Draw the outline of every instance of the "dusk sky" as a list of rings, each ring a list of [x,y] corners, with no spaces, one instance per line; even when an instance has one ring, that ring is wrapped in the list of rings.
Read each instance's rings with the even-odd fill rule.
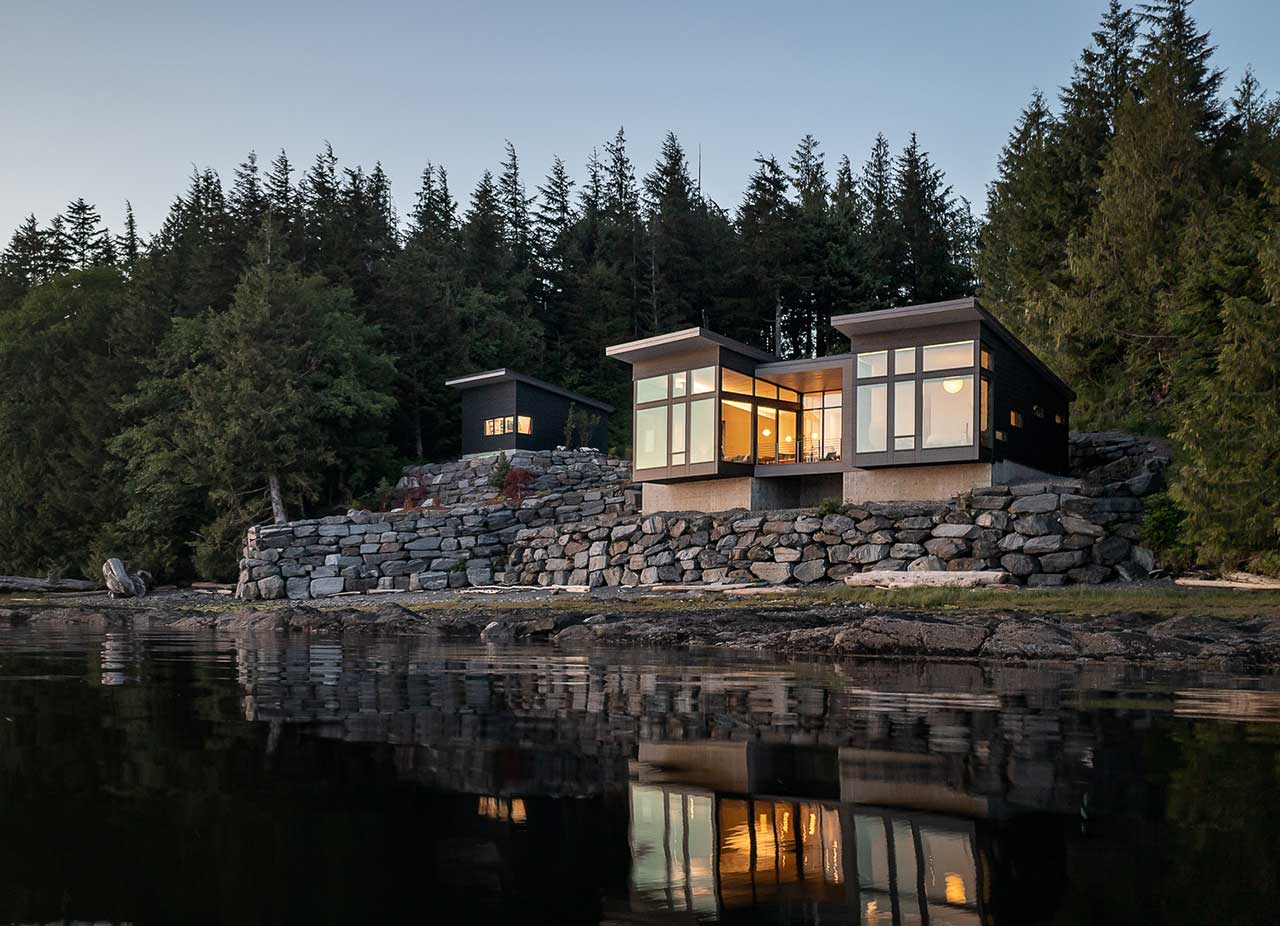
[[[952,184],[980,212],[1000,147],[1034,87],[1055,94],[1101,16],[1106,0],[994,0],[990,2],[701,3],[351,2],[33,2],[5,0],[0,11],[0,234],[4,241],[29,212],[43,223],[78,195],[96,204],[114,231],[130,198],[144,234],[154,232],[195,166],[216,168],[227,184],[249,148],[268,163],[282,147],[302,170],[328,139],[345,166],[382,162],[393,182],[398,211],[406,213],[427,159],[445,165],[462,208],[482,170],[499,166],[505,138],[516,145],[531,194],[558,153],[580,182],[587,154],[624,126],[639,174],[649,171],[666,130],[677,132],[695,169],[700,146],[704,190],[728,209],[736,207],[757,152],[787,158],[804,132],[816,134],[832,168],[844,152],[860,166],[878,130],[886,133],[896,154],[913,129]],[[1272,0],[1200,0],[1192,10],[1219,48],[1215,61],[1233,85],[1250,63],[1264,88],[1280,89],[1280,5]]]

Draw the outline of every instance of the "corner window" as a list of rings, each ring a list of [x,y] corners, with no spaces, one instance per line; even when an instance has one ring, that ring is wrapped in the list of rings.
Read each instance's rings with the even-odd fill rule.
[[[667,467],[667,457],[668,407],[662,406],[653,408],[637,410],[635,414],[635,469]]]
[[[937,448],[967,446],[973,442],[973,398],[974,378],[971,374],[952,377],[925,379],[922,383],[922,448]]]
[[[895,375],[911,374],[915,372],[916,366],[916,347],[905,348],[894,350],[894,369]]]
[[[1015,410],[1010,410],[1010,426],[1015,427],[1023,427],[1023,415],[1019,412]]]
[[[531,418],[527,416],[519,416],[517,420],[518,422],[518,433],[524,435],[529,435],[532,433],[531,428]]]
[[[983,370],[989,371],[993,370],[993,359],[990,349],[983,345],[980,350],[980,365]]]
[[[857,354],[857,378],[863,378],[885,376],[888,372],[888,351],[881,351],[862,353]]]
[[[716,387],[716,370],[715,366],[710,366],[693,370],[691,374],[692,385],[691,394],[695,395],[714,392]]]
[[[773,399],[778,399],[778,389],[777,385],[757,378],[754,382],[755,394],[758,397]]]
[[[888,388],[886,384],[859,386],[857,390],[857,418],[856,451],[860,453],[883,452],[887,447],[887,400]]]
[[[894,383],[894,450],[899,451],[915,449],[915,380],[905,380]]]
[[[636,382],[636,404],[667,400],[668,396],[668,375],[663,375],[641,379]]]
[[[516,432],[516,418],[511,416],[484,419],[484,436],[499,436]],[[530,427],[530,419],[521,415],[519,419],[521,429],[519,433],[528,434],[532,432],[525,429]]]
[[[1055,414],[1054,419],[1056,424],[1060,426],[1064,423],[1063,414]]]
[[[929,372],[967,367],[972,367],[974,358],[973,351],[975,343],[971,340],[925,346],[922,351],[922,368],[924,372]]]
[[[796,392],[779,386],[779,399],[786,402],[799,404],[800,400],[800,395]]]

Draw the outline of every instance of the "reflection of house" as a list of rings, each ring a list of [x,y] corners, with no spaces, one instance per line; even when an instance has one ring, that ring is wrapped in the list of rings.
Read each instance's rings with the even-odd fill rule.
[[[985,900],[978,886],[987,882],[975,821],[967,816],[922,812],[914,806],[874,806],[807,794],[786,797],[763,789],[767,782],[789,787],[769,771],[795,765],[778,751],[741,744],[640,746],[639,780],[631,785],[632,898],[636,909],[732,919],[735,912],[771,905],[804,912],[796,921],[877,924],[980,924]],[[863,755],[840,756],[840,790],[859,787],[877,776],[876,764]],[[922,767],[913,772],[900,765],[905,779],[937,778]],[[692,773],[700,784],[674,783]]]
[[[645,510],[783,507],[837,496],[852,501],[942,498],[978,486],[1066,472],[1069,405],[1075,394],[973,298],[834,317],[831,324],[851,339],[852,351],[844,355],[788,361],[698,327],[612,346],[606,354],[632,365],[634,385],[634,473],[645,485]]]
[[[579,421],[589,417],[585,446],[603,447],[606,441],[608,418],[612,406],[510,369],[499,369],[446,380],[446,385],[462,391],[462,450],[465,456],[515,450],[548,450],[565,443],[566,423],[571,413],[577,412]],[[575,428],[574,443],[579,443],[579,429]]]

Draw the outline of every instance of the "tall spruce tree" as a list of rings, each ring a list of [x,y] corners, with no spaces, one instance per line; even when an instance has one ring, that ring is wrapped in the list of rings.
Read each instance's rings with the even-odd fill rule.
[[[903,296],[902,235],[896,209],[897,194],[891,153],[887,138],[882,133],[877,135],[870,156],[864,165],[858,181],[858,190],[865,209],[864,243],[866,275],[863,302],[857,309],[864,310],[892,307]]]

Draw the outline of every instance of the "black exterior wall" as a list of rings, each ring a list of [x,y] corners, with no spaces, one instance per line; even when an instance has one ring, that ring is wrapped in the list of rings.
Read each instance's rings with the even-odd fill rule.
[[[590,446],[604,448],[607,441],[608,416],[602,409],[575,403],[572,399],[520,380],[507,380],[467,388],[462,393],[462,454],[473,454],[517,450],[550,450],[564,443],[564,429],[572,406],[576,404],[580,412],[598,416],[599,422],[592,432]],[[485,420],[508,417],[528,416],[531,424],[531,434],[509,433],[485,436]]]

